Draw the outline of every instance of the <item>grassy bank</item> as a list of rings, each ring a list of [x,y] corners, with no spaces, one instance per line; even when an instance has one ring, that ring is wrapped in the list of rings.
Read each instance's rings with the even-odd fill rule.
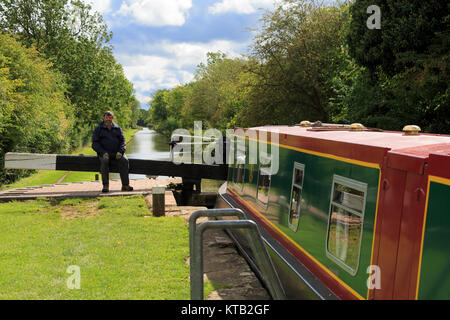
[[[72,172],[64,171],[44,170],[40,170],[28,177],[19,180],[12,184],[0,187],[0,190],[4,190],[29,186],[58,183],[56,182],[65,183],[71,182],[90,181],[95,180],[95,172]],[[92,149],[90,144],[83,148],[75,150],[71,155],[77,155],[81,154],[88,155],[96,155],[96,152]],[[132,139],[134,135],[139,129],[125,129],[124,132],[126,143],[127,143]]]
[[[61,200],[42,200],[19,202],[0,203],[0,275],[0,299],[189,299],[189,267],[186,263],[188,253],[188,229],[184,223],[184,219],[177,217],[151,217],[143,196],[133,196],[83,200],[79,199]],[[66,272],[70,266],[78,266],[80,273],[80,289],[69,289],[67,283],[74,274]],[[213,289],[211,284],[205,284],[205,290],[207,295]]]

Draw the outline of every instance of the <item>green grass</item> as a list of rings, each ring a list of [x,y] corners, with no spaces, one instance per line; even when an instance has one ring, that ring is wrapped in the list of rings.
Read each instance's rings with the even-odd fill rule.
[[[143,217],[151,215],[142,196],[83,200],[79,199],[55,200],[50,201],[43,199],[32,201],[0,203],[0,284],[0,299],[189,299],[189,267],[185,262],[188,255],[188,230],[181,217]],[[81,289],[68,289],[67,282],[71,274],[67,273],[68,267],[74,265],[80,267]],[[208,284],[206,294],[212,290]]]
[[[95,172],[71,172],[65,171],[43,170],[38,170],[37,172],[28,177],[19,180],[12,184],[3,186],[0,189],[0,190],[4,190],[17,188],[29,186],[33,186],[47,184],[52,184],[56,183],[67,174],[68,174],[60,183],[78,182],[87,181],[91,181],[95,180]],[[81,154],[88,155],[96,155],[96,152],[92,149],[90,143],[89,145],[80,149],[75,150],[71,155],[77,155]],[[126,129],[124,131],[125,141],[128,143],[139,129]]]
[[[49,184],[55,183],[67,173],[65,171],[45,170],[41,170],[25,178],[21,179],[10,185],[6,185],[0,190],[7,189],[18,188],[30,186]]]
[[[90,172],[86,172],[72,171],[64,178],[62,182],[65,183],[75,182],[90,181],[94,181],[95,179],[95,174],[99,174],[99,179],[101,179],[101,177],[100,173]]]
[[[211,281],[210,280],[206,280],[205,282],[204,280],[204,296],[203,294],[204,300],[206,300],[209,294],[213,291],[219,290],[222,289],[229,289],[233,287],[230,285],[225,284]]]
[[[127,143],[132,139],[136,132],[137,132],[141,129],[126,129],[122,132],[124,133],[126,143]]]

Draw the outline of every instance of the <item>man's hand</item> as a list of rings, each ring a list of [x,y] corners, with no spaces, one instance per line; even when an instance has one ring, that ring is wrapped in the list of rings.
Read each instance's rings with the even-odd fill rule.
[[[106,152],[103,156],[104,159],[108,159],[109,161],[109,154],[107,153]]]
[[[119,152],[117,152],[116,155],[116,160],[120,160],[122,158],[122,154]]]

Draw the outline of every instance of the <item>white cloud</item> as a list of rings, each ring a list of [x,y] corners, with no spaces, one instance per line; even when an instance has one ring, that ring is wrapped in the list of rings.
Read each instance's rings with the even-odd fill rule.
[[[221,0],[220,2],[216,2],[214,5],[209,7],[208,11],[213,14],[231,13],[246,14],[256,13],[258,9],[263,8],[265,9],[272,8],[275,0]]]
[[[136,91],[136,97],[142,103],[147,103],[151,92],[160,88],[172,88],[184,83],[187,83],[193,80],[196,66],[201,62],[206,63],[206,53],[220,51],[226,53],[228,57],[234,58],[240,56],[240,53],[245,51],[248,43],[242,43],[224,40],[216,40],[206,43],[183,42],[179,43],[164,41],[145,48],[148,53],[135,55],[131,54],[116,54],[118,60],[123,66],[125,75],[133,84]],[[158,53],[154,52],[157,47]]]
[[[179,43],[172,43],[165,41],[160,44],[160,46],[166,53],[170,54],[175,58],[173,62],[177,68],[181,68],[189,66],[195,66],[202,62],[206,62],[206,54],[209,52],[216,52],[220,51],[225,53],[232,58],[239,56],[247,44],[243,44],[226,40],[216,40],[206,43],[189,43],[185,42]]]
[[[107,13],[111,11],[111,0],[91,0],[87,2],[91,5],[93,11],[99,12],[99,13],[103,14]]]
[[[117,14],[122,15],[130,19],[135,19],[135,22],[142,25],[153,26],[164,26],[168,25],[177,26],[181,26],[185,23],[188,12],[192,6],[192,0],[124,0]]]
[[[138,55],[134,56],[128,55],[118,55],[118,60],[122,63],[125,74],[130,81],[132,81],[137,92],[148,92],[161,87],[173,87],[180,83],[177,76],[177,70],[171,69],[171,60],[163,57],[148,55]]]
[[[142,104],[146,104],[151,100],[149,96],[143,94],[138,92],[137,91],[135,95],[137,100]]]
[[[194,78],[194,74],[188,71],[182,70],[181,71],[180,69],[179,74],[181,78],[181,83],[186,83],[190,82]]]

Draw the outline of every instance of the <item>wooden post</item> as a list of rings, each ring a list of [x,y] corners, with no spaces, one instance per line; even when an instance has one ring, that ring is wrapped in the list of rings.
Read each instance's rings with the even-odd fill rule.
[[[165,216],[165,187],[163,186],[154,186],[152,189],[152,204],[153,216],[157,217],[164,216]]]

